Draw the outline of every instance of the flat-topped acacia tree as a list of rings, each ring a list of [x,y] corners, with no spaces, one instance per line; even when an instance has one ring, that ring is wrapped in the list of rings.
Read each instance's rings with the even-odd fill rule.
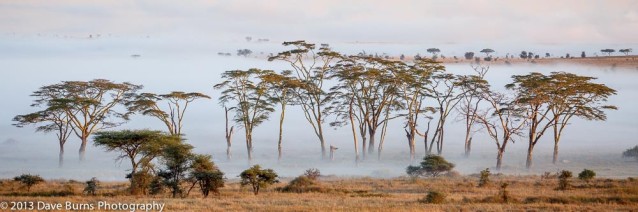
[[[170,93],[158,95],[159,94],[147,93],[143,93],[136,95],[134,100],[127,103],[130,111],[139,112],[143,115],[154,117],[163,122],[171,135],[179,136],[182,134],[183,120],[187,109],[190,103],[198,99],[210,99],[210,97],[204,94],[194,92],[188,93],[180,91],[174,91]],[[163,108],[159,105],[164,105],[164,101],[168,108]]]
[[[64,149],[66,142],[72,133],[73,126],[71,125],[70,118],[65,111],[58,108],[48,108],[41,111],[36,112],[24,115],[18,115],[12,120],[18,122],[12,125],[19,127],[23,127],[27,125],[37,124],[39,125],[36,129],[37,132],[46,132],[44,133],[54,132],[58,140],[59,146],[59,155],[58,166],[61,167],[63,166]]]
[[[36,99],[33,107],[45,108],[44,111],[54,111],[63,113],[66,118],[72,127],[73,133],[81,139],[81,145],[79,149],[80,160],[84,160],[86,148],[89,136],[98,131],[109,128],[118,126],[128,119],[129,112],[118,112],[115,107],[130,101],[137,91],[143,87],[140,85],[136,85],[126,82],[122,83],[118,83],[103,79],[96,79],[89,81],[65,81],[56,84],[44,86],[32,94]],[[45,118],[41,121],[47,121]]]
[[[269,117],[270,113],[274,111],[273,107],[273,103],[270,99],[266,84],[258,81],[259,77],[268,71],[258,69],[250,69],[246,71],[242,70],[233,70],[224,72],[222,75],[223,82],[218,84],[214,85],[214,89],[221,89],[222,91],[219,101],[222,106],[230,104],[235,105],[230,108],[235,112],[234,121],[244,127],[248,157],[248,161],[252,161],[252,154],[253,150],[252,141],[252,133],[255,127],[266,121]]]
[[[304,84],[303,88],[294,93],[299,104],[302,108],[304,116],[313,129],[315,134],[319,140],[322,152],[322,159],[326,158],[326,145],[323,124],[327,116],[324,112],[325,107],[329,104],[331,98],[323,87],[329,72],[332,68],[332,65],[340,59],[342,55],[325,46],[320,48],[316,51],[315,44],[308,43],[304,41],[294,41],[290,42],[284,42],[283,45],[292,47],[292,49],[278,53],[278,54],[268,58],[269,61],[283,61],[289,64],[293,71],[292,76]]]

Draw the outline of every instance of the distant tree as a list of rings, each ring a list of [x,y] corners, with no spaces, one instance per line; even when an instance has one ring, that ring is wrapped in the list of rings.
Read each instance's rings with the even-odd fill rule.
[[[626,151],[623,152],[623,157],[628,158],[633,158],[638,161],[638,145],[634,147],[626,150]]]
[[[486,86],[488,86],[487,82],[484,78],[489,69],[489,66],[482,66],[478,65],[472,67],[475,73],[472,75],[464,75],[458,76],[458,81],[456,82],[460,91],[460,107],[457,108],[465,123],[465,157],[469,157],[471,150],[472,137],[474,132],[473,127],[475,126],[477,118],[479,106],[482,100],[480,91]]]
[[[234,132],[234,126],[231,126],[230,127],[228,114],[232,109],[227,108],[229,107],[224,106],[225,114],[225,137],[227,145],[226,155],[228,160],[231,160],[232,156],[231,150],[232,142],[232,136]]]
[[[160,120],[167,127],[168,131],[171,135],[179,136],[182,134],[183,120],[186,110],[190,103],[198,99],[210,99],[210,97],[204,94],[192,92],[193,93],[187,93],[180,91],[173,91],[172,93],[159,95],[151,93],[144,93],[137,95],[134,100],[126,104],[132,112],[139,112],[143,115],[154,117]],[[162,109],[159,105],[168,105],[168,108]]]
[[[279,74],[275,73],[271,71],[267,71],[260,75],[261,82],[266,84],[266,90],[269,92],[270,100],[273,104],[280,104],[279,132],[278,143],[278,160],[281,160],[282,156],[283,127],[283,123],[285,118],[286,106],[292,103],[295,97],[294,93],[299,91],[304,85],[304,83],[293,77],[291,71],[284,71]]]
[[[325,80],[329,73],[333,68],[332,64],[344,56],[327,48],[320,48],[318,52],[315,49],[315,44],[308,43],[304,41],[283,42],[283,46],[292,46],[291,50],[284,51],[279,53],[275,56],[268,58],[269,61],[279,60],[288,63],[293,69],[295,73],[293,75],[296,79],[304,83],[303,89],[300,89],[299,92],[295,92],[294,95],[298,101],[298,105],[301,106],[304,116],[312,128],[319,141],[322,151],[322,159],[326,159],[326,144],[323,125],[328,114],[325,113],[325,108],[329,104],[331,97],[323,88]]]
[[[540,55],[535,55],[534,57],[535,59],[539,59],[540,57]]]
[[[42,111],[36,113],[36,119],[30,119],[34,117],[17,116],[15,120],[21,123],[26,123],[32,121],[44,122],[46,123],[53,119],[59,119],[58,124],[64,125],[69,122],[73,133],[79,137],[81,141],[81,145],[79,150],[80,160],[84,159],[87,144],[90,136],[97,131],[118,126],[128,119],[129,113],[120,113],[113,109],[117,106],[124,104],[131,100],[137,90],[141,89],[142,85],[136,85],[129,83],[116,83],[108,80],[100,79],[89,81],[66,81],[56,84],[44,86],[34,92],[31,96],[35,97],[33,107],[46,108]],[[58,130],[68,128],[64,127],[60,128],[53,122],[57,126],[48,125]],[[58,118],[52,118],[53,114],[57,114]]]
[[[570,54],[568,53],[567,52],[565,58],[567,59],[571,58]]]
[[[417,53],[414,57],[414,60],[420,60],[423,58],[420,56],[421,55]]]
[[[581,58],[586,58],[586,55],[585,51],[582,51],[581,54]]]
[[[548,58],[550,57],[550,53],[545,53],[545,57]]]
[[[72,133],[73,129],[72,130],[73,126],[70,118],[65,111],[60,108],[47,108],[47,109],[33,113],[28,114],[24,115],[18,115],[12,120],[18,123],[13,124],[13,125],[20,128],[27,125],[36,124],[44,124],[37,127],[36,130],[38,132],[55,132],[56,136],[58,140],[59,148],[59,155],[58,166],[62,168],[63,164],[64,146],[66,142]]]
[[[317,180],[317,178],[321,176],[321,174],[319,170],[315,168],[311,168],[306,170],[303,175],[313,180]]]
[[[94,137],[94,145],[103,147],[109,152],[114,151],[120,153],[116,160],[122,160],[126,159],[130,160],[131,167],[130,177],[131,183],[130,190],[131,194],[137,194],[140,192],[144,192],[138,190],[136,174],[140,166],[147,166],[157,157],[161,155],[165,147],[172,144],[180,142],[179,138],[175,136],[166,134],[159,131],[141,130],[132,131],[130,130],[122,130],[120,131],[105,131],[97,132]]]
[[[191,166],[191,170],[189,178],[192,183],[191,190],[196,184],[200,186],[199,187],[205,199],[211,191],[216,194],[220,193],[219,192],[219,188],[224,187],[224,173],[219,170],[212,160],[210,155],[201,155],[197,154],[193,156]]]
[[[98,186],[99,182],[96,177],[92,177],[90,180],[85,182],[86,185],[83,191],[85,193],[88,195],[90,195],[94,196],[97,194]]]
[[[21,175],[16,177],[14,177],[14,181],[20,182],[21,183],[27,188],[27,192],[29,192],[31,187],[44,181],[45,180],[38,175],[24,174]]]
[[[527,59],[528,57],[528,53],[526,51],[522,51],[519,56],[520,56],[521,59]]]
[[[442,173],[450,171],[454,168],[454,164],[447,161],[442,156],[436,155],[426,155],[423,159],[419,166],[408,166],[406,171],[409,175],[416,176],[422,176],[424,175],[433,177],[437,177]]]
[[[238,50],[237,51],[237,56],[242,56],[246,57],[252,54],[253,53],[252,50],[246,49],[240,49]]]
[[[613,49],[601,49],[603,50],[599,50],[603,53],[607,53],[609,57],[610,56],[612,56],[610,55],[616,51]]]
[[[239,124],[244,128],[248,155],[248,160],[251,161],[253,149],[252,138],[254,128],[261,124],[269,118],[269,114],[274,111],[272,102],[270,99],[266,84],[258,81],[259,77],[266,72],[262,70],[253,68],[247,71],[239,70],[233,70],[222,73],[223,82],[215,85],[214,89],[223,89],[222,93],[219,99],[220,104],[224,105],[229,104],[235,104],[232,108],[235,113],[234,121]]]
[[[437,148],[437,154],[442,155],[445,131],[445,125],[448,117],[453,110],[460,101],[463,96],[458,93],[462,90],[459,87],[459,80],[455,74],[440,72],[435,72],[431,77],[431,83],[426,85],[430,93],[430,97],[435,101],[435,109],[438,115],[437,123],[427,152],[431,154],[435,141]],[[425,134],[429,133],[429,128],[425,133]]]
[[[248,36],[244,38],[247,40],[245,41],[249,42],[253,39],[252,38],[251,36]]]
[[[474,52],[466,52],[464,55],[465,59],[470,60],[474,58]]]
[[[426,50],[429,54],[430,52],[433,56],[438,54],[439,52],[440,54],[440,50],[437,48],[429,48]]]
[[[628,49],[621,49],[618,51],[625,54],[626,57],[631,51],[632,53],[632,49],[630,48]]]
[[[486,57],[489,57],[489,54],[496,52],[495,51],[491,49],[487,48],[488,49],[484,49],[479,52],[486,54]]]
[[[261,169],[260,165],[255,165],[250,168],[244,171],[239,175],[241,179],[240,186],[245,186],[249,185],[252,187],[254,195],[258,195],[261,188],[264,188],[275,183],[280,182],[277,180],[278,176],[272,169]]]
[[[584,169],[583,171],[579,173],[578,178],[581,180],[588,182],[596,176],[596,173],[593,171],[588,169]]]
[[[400,58],[401,61],[405,60],[405,58],[404,54],[402,54],[401,53]]]
[[[532,59],[534,55],[534,53],[530,52],[528,52],[528,56],[527,57],[528,59]]]

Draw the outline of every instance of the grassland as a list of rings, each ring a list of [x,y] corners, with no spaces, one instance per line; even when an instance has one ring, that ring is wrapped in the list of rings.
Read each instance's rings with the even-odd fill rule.
[[[491,177],[492,183],[486,187],[478,187],[478,176],[465,176],[413,179],[405,177],[390,179],[324,177],[319,178],[321,188],[320,192],[298,193],[285,193],[276,191],[292,179],[282,179],[280,183],[270,187],[256,196],[246,188],[242,188],[238,182],[229,181],[219,194],[204,198],[195,190],[186,198],[169,198],[169,193],[153,196],[131,196],[126,194],[127,182],[105,182],[100,184],[98,196],[87,196],[82,194],[83,182],[57,180],[35,185],[29,193],[19,184],[10,180],[4,180],[0,186],[0,202],[23,201],[41,201],[51,203],[70,201],[74,203],[93,203],[100,201],[127,203],[145,203],[153,201],[166,203],[165,211],[611,211],[632,211],[638,209],[638,180],[630,179],[596,179],[588,183],[575,179],[570,180],[572,185],[567,191],[556,190],[558,182],[555,176],[546,177],[536,176],[500,176],[496,175]],[[420,202],[429,191],[438,191],[446,194],[446,202],[441,204],[429,204]],[[500,183],[508,183],[509,202],[504,202],[500,196],[501,193]]]

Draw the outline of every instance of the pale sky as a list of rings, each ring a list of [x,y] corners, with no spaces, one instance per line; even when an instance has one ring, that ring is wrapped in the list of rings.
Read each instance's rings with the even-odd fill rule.
[[[31,0],[1,0],[0,5],[0,34],[57,34],[72,35],[109,34],[129,36],[172,36],[181,37],[196,36],[222,38],[249,36],[282,40],[299,39],[310,39],[343,42],[357,41],[380,42],[435,42],[439,43],[498,42],[605,44],[609,43],[638,44],[638,0],[511,0],[507,1],[485,0],[372,0],[352,1],[330,0],[307,1],[299,0],[238,1],[210,0],[177,1],[157,0],[61,0],[53,1]]]

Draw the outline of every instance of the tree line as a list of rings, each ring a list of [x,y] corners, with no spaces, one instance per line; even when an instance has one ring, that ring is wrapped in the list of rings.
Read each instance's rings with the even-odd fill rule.
[[[605,110],[617,108],[603,103],[617,92],[603,84],[595,83],[596,78],[561,72],[553,72],[548,75],[537,73],[514,75],[504,91],[493,88],[485,78],[489,71],[489,65],[472,65],[474,74],[460,75],[449,73],[441,63],[427,58],[419,58],[409,62],[365,55],[346,55],[332,50],[326,44],[317,49],[315,44],[299,41],[282,43],[290,49],[271,56],[267,60],[287,63],[291,69],[279,72],[258,68],[224,71],[221,76],[223,81],[212,86],[222,92],[217,100],[226,113],[226,126],[227,158],[231,158],[231,148],[234,126],[240,126],[244,133],[248,157],[252,161],[254,129],[270,118],[275,111],[279,111],[278,158],[283,156],[283,127],[287,106],[299,107],[319,144],[322,158],[326,159],[326,126],[351,126],[355,162],[368,159],[376,151],[378,160],[382,158],[382,151],[388,129],[397,129],[388,125],[391,120],[401,120],[401,127],[405,133],[411,161],[415,159],[417,140],[422,138],[426,154],[443,154],[446,124],[455,114],[465,125],[465,156],[470,156],[473,136],[478,132],[488,134],[496,148],[496,170],[500,169],[507,145],[525,135],[528,144],[527,167],[531,168],[534,147],[548,130],[554,134],[554,164],[558,156],[558,146],[564,130],[575,117],[591,120],[606,120]],[[138,93],[142,86],[128,83],[117,83],[106,80],[95,80],[87,82],[64,82],[43,87],[33,93],[35,100],[33,106],[43,110],[29,114],[16,116],[14,120],[19,127],[29,124],[39,124],[37,130],[57,133],[60,146],[60,164],[62,160],[64,142],[73,133],[83,141],[79,152],[82,159],[88,137],[96,132],[122,124],[134,113],[155,117],[166,125],[168,134],[182,139],[183,117],[189,104],[195,100],[212,98],[200,93],[173,92],[168,94]],[[439,49],[429,49],[432,54],[439,53]],[[483,52],[488,56],[494,50],[488,49]]]

